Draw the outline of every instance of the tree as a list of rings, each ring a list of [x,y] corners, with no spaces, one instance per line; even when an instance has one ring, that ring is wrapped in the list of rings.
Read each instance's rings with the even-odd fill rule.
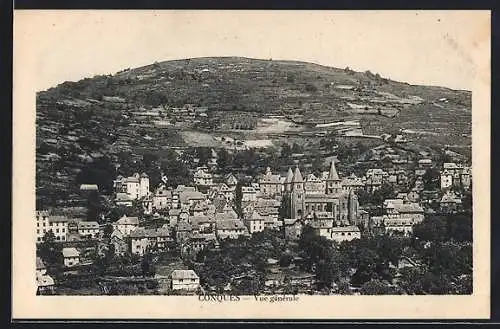
[[[96,159],[91,163],[84,166],[81,171],[77,174],[76,179],[76,184],[97,184],[102,192],[105,194],[109,194],[113,189],[113,181],[117,174],[115,166],[112,162],[108,157],[104,156]]]
[[[321,287],[331,288],[334,281],[340,280],[341,274],[339,265],[334,259],[335,257],[330,256],[329,258],[318,261],[316,267],[316,271],[315,271],[318,282]]]
[[[307,83],[305,86],[305,90],[309,92],[315,92],[317,91],[317,87],[315,85],[311,83]]]
[[[218,164],[219,170],[223,173],[227,173],[227,171],[232,164],[232,161],[231,156],[226,149],[222,148],[218,153],[217,166]]]
[[[282,254],[282,256],[280,258],[279,263],[281,267],[289,267],[292,262],[293,258],[291,254],[285,253],[286,254]]]
[[[238,282],[234,284],[234,291],[242,295],[254,295],[259,293],[263,287],[262,283],[261,282],[258,277],[245,277]]]
[[[360,293],[363,295],[382,295],[395,294],[395,291],[386,283],[380,280],[376,279],[372,279],[361,286]]]
[[[87,195],[87,220],[91,221],[95,221],[98,220],[100,213],[101,209],[100,196],[98,191],[89,191]]]
[[[38,253],[42,260],[46,263],[47,267],[58,269],[63,264],[62,249],[62,245],[56,242],[55,235],[52,230],[48,230],[44,235],[43,242],[38,245]]]
[[[113,231],[113,226],[111,224],[107,224],[104,226],[103,233],[104,238],[108,239],[110,238]]]
[[[441,216],[426,217],[422,222],[414,225],[413,228],[413,236],[417,238],[422,241],[431,241],[436,242],[445,240],[447,235],[447,229],[445,220]]]
[[[237,214],[241,217],[243,215],[242,206],[242,183],[239,181],[236,186],[235,189],[235,195],[234,200],[235,210]]]
[[[301,153],[303,152],[303,148],[299,144],[294,142],[292,145],[292,153]]]
[[[454,215],[449,215],[446,217],[447,233],[448,238],[456,241],[465,242],[472,242],[472,219],[471,215],[467,214],[456,214]]]
[[[211,152],[210,148],[204,147],[198,147],[194,150],[196,151],[196,156],[198,157],[200,166],[201,165],[207,165],[209,160],[211,156]]]
[[[380,188],[374,191],[371,199],[373,204],[377,205],[382,204],[384,200],[394,198],[396,195],[393,186],[389,184],[385,183],[383,183]]]
[[[358,199],[359,205],[362,206],[369,204],[371,200],[371,194],[364,189],[357,189],[355,192],[356,195]]]
[[[155,267],[153,261],[153,256],[149,249],[147,250],[145,254],[144,254],[141,262],[141,266],[143,277],[149,277],[154,276],[155,272]]]
[[[345,280],[340,280],[338,284],[337,285],[337,292],[342,295],[352,295],[352,292],[350,288],[349,283]]]
[[[292,154],[292,150],[289,144],[285,143],[282,144],[281,153],[281,158],[290,158]]]
[[[436,189],[440,187],[440,174],[436,167],[430,167],[432,168],[427,168],[423,176],[422,177],[424,185],[424,188],[428,190],[432,190]]]

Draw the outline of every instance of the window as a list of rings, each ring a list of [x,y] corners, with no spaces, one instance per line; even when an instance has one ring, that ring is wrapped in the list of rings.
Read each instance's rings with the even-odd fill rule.
[[[63,233],[65,233],[65,229],[63,227],[62,232]]]
[[[59,233],[59,228],[57,228],[56,231],[56,233]]]
[[[58,236],[56,236],[56,240],[58,240],[59,242],[60,238],[59,236]]]
[[[37,222],[37,227],[39,227],[39,222]]]
[[[37,234],[41,233],[40,232],[39,228],[38,230],[37,228]]]
[[[197,281],[195,279],[191,279],[192,283],[193,282]]]

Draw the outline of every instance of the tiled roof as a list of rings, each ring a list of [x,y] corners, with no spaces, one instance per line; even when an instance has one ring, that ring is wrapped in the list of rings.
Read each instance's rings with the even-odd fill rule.
[[[201,200],[205,199],[205,197],[201,192],[195,191],[194,192],[190,191],[184,191],[186,192],[182,192],[179,196],[181,202],[184,203],[188,202],[190,200]]]
[[[178,185],[175,190],[175,191],[180,193],[185,192],[195,192],[196,190],[196,188],[191,186],[179,185]]]
[[[311,221],[310,225],[314,228],[332,228],[333,224],[333,220],[313,220],[315,221]]]
[[[116,229],[114,230],[112,231],[114,232],[112,232],[110,237],[113,238],[115,237],[121,240],[122,238],[123,240],[123,234],[120,230]]]
[[[115,200],[118,201],[130,201],[132,200],[128,194],[126,193],[118,192],[116,195],[116,196]]]
[[[225,230],[240,229],[244,229],[245,227],[242,221],[241,220],[233,219],[228,219],[224,220],[217,220],[216,222],[216,226],[218,230]]]
[[[409,203],[407,204],[399,204],[395,205],[395,209],[400,213],[423,213],[423,208],[419,205],[415,203]]]
[[[168,214],[170,215],[168,216],[178,216],[182,210],[180,209],[173,208],[175,209],[170,209]]]
[[[78,228],[81,229],[99,229],[99,223],[95,221],[83,221],[78,223]]]
[[[68,248],[63,248],[62,252],[64,257],[79,257],[80,253],[79,252],[76,248],[72,247]]]
[[[192,270],[174,270],[171,275],[171,278],[174,279],[199,279],[198,275]]]
[[[98,190],[98,186],[95,184],[81,184],[80,186],[80,190]]]
[[[293,225],[300,219],[297,219],[285,218],[283,221],[285,225]]]
[[[166,237],[170,237],[170,232],[167,228],[149,229],[141,228],[139,228],[131,232],[130,237],[133,238],[147,238]]]
[[[193,226],[199,225],[205,223],[211,222],[211,220],[209,217],[202,215],[204,216],[190,216],[190,220]]]
[[[68,218],[65,216],[57,215],[53,215],[49,217],[49,222],[68,222]]]
[[[116,224],[121,225],[137,225],[139,224],[139,220],[138,217],[131,217],[123,216],[123,217],[118,220],[117,220]]]
[[[180,222],[177,227],[177,231],[190,231],[192,230],[192,226],[189,223],[185,222]]]
[[[229,211],[231,212],[216,213],[215,215],[215,219],[218,220],[234,220],[238,219],[238,216],[234,210]]]

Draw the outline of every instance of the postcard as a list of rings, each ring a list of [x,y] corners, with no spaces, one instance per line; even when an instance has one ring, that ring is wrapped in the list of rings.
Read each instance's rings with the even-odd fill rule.
[[[12,319],[325,319],[488,319],[490,308],[490,11],[289,11],[105,10],[59,11],[16,10],[14,14],[13,207]]]

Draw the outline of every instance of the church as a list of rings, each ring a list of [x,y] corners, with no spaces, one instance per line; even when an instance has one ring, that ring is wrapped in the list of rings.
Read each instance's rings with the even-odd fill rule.
[[[297,165],[294,171],[290,168],[284,182],[284,199],[287,206],[287,217],[291,219],[298,219],[315,217],[321,214],[322,217],[326,216],[332,219],[339,225],[354,225],[357,221],[359,205],[356,195],[352,189],[344,190],[343,191],[341,181],[336,170],[334,162],[332,161],[329,171],[324,173],[322,177],[318,178],[311,174],[304,180],[300,170]]]

